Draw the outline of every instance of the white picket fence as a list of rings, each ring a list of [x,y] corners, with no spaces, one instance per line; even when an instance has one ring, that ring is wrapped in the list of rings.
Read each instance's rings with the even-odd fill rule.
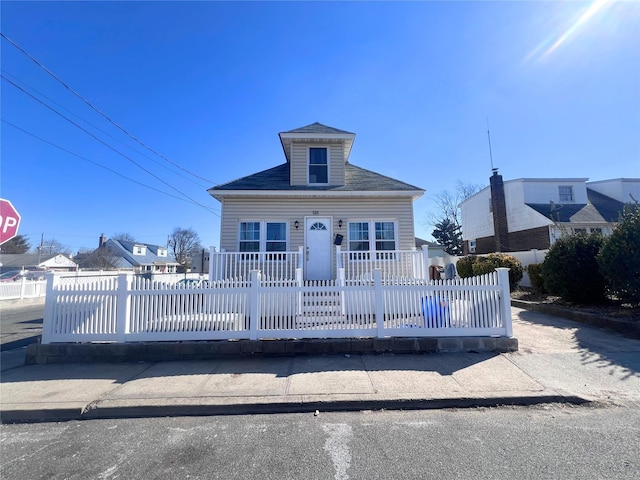
[[[304,282],[299,271],[294,281],[266,277],[258,271],[251,272],[250,280],[222,280],[200,287],[180,286],[151,281],[125,274],[114,277],[97,277],[91,282],[65,282],[63,277],[48,275],[42,343],[69,342],[107,342],[168,341],[225,339],[315,338],[413,336],[512,336],[508,269],[499,269],[491,274],[473,278],[432,282],[426,280],[406,278],[383,279],[381,270],[374,270],[371,280],[349,281],[341,275],[339,279],[325,282]]]
[[[46,289],[47,284],[46,280],[28,280],[24,278],[19,279],[21,280],[9,282],[0,282],[0,300],[8,300],[45,297]]]

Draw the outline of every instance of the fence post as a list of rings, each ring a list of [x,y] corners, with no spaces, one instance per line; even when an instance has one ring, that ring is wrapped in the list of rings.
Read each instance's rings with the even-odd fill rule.
[[[296,268],[296,284],[299,289],[297,295],[297,314],[301,314],[302,312],[303,292],[302,294],[303,280],[303,275],[302,268]]]
[[[510,268],[500,267],[496,269],[498,276],[498,283],[500,286],[500,303],[501,315],[503,319],[503,323],[505,330],[506,337],[513,337],[511,311],[510,289],[508,271],[509,273]]]
[[[301,244],[298,248],[298,267],[299,269],[303,269],[303,263],[304,265],[303,258],[304,260],[303,254],[304,256],[303,250],[304,252],[304,248]]]
[[[345,300],[346,296],[345,287],[346,283],[345,276],[345,270],[343,267],[338,270],[338,277],[340,289],[340,297],[341,313],[343,316],[346,315],[346,309]]]
[[[210,246],[209,253],[210,253],[209,258],[209,271],[208,278],[209,282],[213,282],[213,281],[218,279],[216,274],[214,271],[214,266],[218,263],[218,259],[216,255],[216,247],[214,246]],[[215,270],[217,273],[217,268]]]
[[[381,269],[374,269],[373,273],[374,281],[374,308],[376,320],[377,332],[377,336],[380,338],[384,337],[384,296],[382,286],[382,274]]]
[[[52,272],[47,272],[45,275],[47,282],[43,323],[41,342],[43,344],[51,343],[53,335],[56,317],[56,313],[57,293],[60,279]]]
[[[336,253],[336,265],[338,270],[342,269],[343,268],[341,256],[341,247],[340,245],[336,245],[335,247]]]
[[[258,325],[260,321],[259,289],[260,285],[261,277],[260,271],[256,270],[252,270],[250,273],[251,277],[251,283],[249,297],[250,308],[249,329],[249,336],[250,340],[257,340],[258,336]]]
[[[21,285],[19,297],[20,300],[24,299],[26,287],[26,278],[24,275],[21,279]]]
[[[131,297],[130,290],[132,278],[132,274],[118,274],[116,311],[116,341],[119,343],[125,343],[126,337],[130,330],[130,311]]]
[[[422,279],[429,281],[429,259],[428,250],[429,248],[426,244],[421,246],[423,258],[423,266]]]

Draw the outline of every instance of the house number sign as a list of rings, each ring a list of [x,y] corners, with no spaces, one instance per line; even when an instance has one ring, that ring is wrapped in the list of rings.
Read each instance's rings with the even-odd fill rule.
[[[319,213],[319,211],[317,210],[313,210],[312,213],[312,215],[318,215]]]

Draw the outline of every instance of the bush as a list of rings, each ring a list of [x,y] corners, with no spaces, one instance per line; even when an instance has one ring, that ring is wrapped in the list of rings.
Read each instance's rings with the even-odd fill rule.
[[[502,253],[492,253],[482,257],[478,257],[472,266],[473,274],[476,275],[481,275],[493,272],[496,268],[503,267],[509,268],[509,278],[510,288],[513,290],[518,284],[522,278],[523,274],[523,268],[521,263],[516,257]]]
[[[623,302],[636,305],[640,304],[640,209],[637,203],[636,205],[626,207],[621,217],[620,222],[614,229],[613,233],[604,242],[597,259],[598,264],[607,284],[609,291]]]
[[[545,293],[544,284],[544,279],[542,275],[542,264],[529,264],[527,267],[527,272],[529,276],[532,288],[535,293]]]
[[[582,233],[560,237],[550,248],[542,264],[542,275],[544,279],[544,287],[547,291],[568,301],[579,303],[597,303],[605,300],[605,280],[600,272],[596,258],[602,246],[603,240],[601,234],[590,234]]]
[[[463,257],[458,260],[456,264],[456,268],[458,275],[462,278],[466,278],[474,276],[473,269],[473,265],[479,257],[470,255],[469,256]]]

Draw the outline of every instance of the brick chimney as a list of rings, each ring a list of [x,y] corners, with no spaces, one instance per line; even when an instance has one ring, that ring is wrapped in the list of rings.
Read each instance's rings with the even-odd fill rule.
[[[490,184],[492,211],[493,215],[495,248],[495,252],[505,252],[510,251],[508,229],[506,205],[504,186],[502,176],[498,174],[498,169],[494,168],[493,174],[490,178]]]
[[[104,247],[106,243],[106,239],[107,240],[104,234],[105,233],[102,233],[99,239],[99,248]]]

